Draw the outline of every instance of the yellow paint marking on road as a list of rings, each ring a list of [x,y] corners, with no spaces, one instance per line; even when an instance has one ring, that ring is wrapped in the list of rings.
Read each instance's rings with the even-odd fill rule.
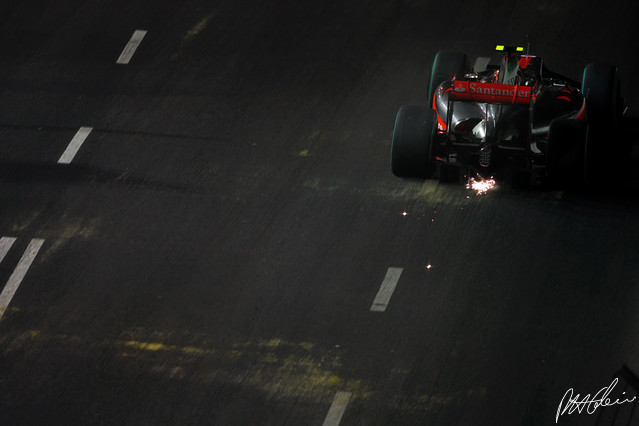
[[[26,231],[39,217],[42,212],[41,210],[34,210],[29,213],[25,215],[20,217],[20,222],[17,222],[9,226],[10,231],[13,233],[17,233]]]
[[[281,339],[273,339],[267,340],[261,339],[256,342],[248,342],[240,344],[234,344],[233,347],[236,348],[242,348],[246,349],[254,347],[261,348],[283,348],[294,349],[298,347],[307,351],[314,350],[315,344],[308,342],[300,342],[294,343],[285,341]]]
[[[182,54],[185,48],[189,45],[193,38],[202,32],[207,26],[211,20],[215,16],[215,12],[203,17],[193,26],[188,30],[182,39],[179,47],[177,51],[169,58],[173,61],[177,60]]]
[[[309,352],[315,347],[315,344],[311,343],[301,342],[297,344],[299,345],[299,346]]]
[[[188,335],[190,340],[202,341],[201,344],[183,346],[144,340],[144,335],[170,340],[174,333],[145,332],[141,329],[129,334],[129,339],[112,340],[62,334],[50,335],[39,330],[28,330],[14,336],[6,351],[45,351],[50,347],[63,347],[71,355],[75,353],[86,354],[88,349],[110,350],[123,361],[130,359],[135,369],[140,368],[165,380],[178,380],[205,383],[225,383],[250,389],[263,393],[268,397],[280,400],[304,401],[308,403],[325,403],[331,400],[337,392],[347,392],[359,400],[385,400],[380,395],[379,384],[357,378],[341,376],[338,371],[343,369],[341,356],[331,349],[318,347],[310,342],[292,342],[281,339],[257,340],[211,348],[209,337]],[[486,388],[475,389],[461,389],[447,393],[429,393],[424,389],[411,394],[401,394],[392,400],[392,408],[401,412],[420,412],[438,410],[452,402],[470,397],[485,398]],[[389,390],[380,390],[386,394]]]
[[[70,214],[64,213],[59,221],[50,227],[41,230],[43,236],[51,239],[51,243],[47,247],[41,254],[41,260],[48,260],[51,256],[55,254],[67,243],[72,239],[82,238],[86,240],[98,233],[98,228],[101,226],[102,218],[99,217],[91,218],[70,217]]]
[[[129,349],[134,349],[142,351],[159,352],[159,351],[168,352],[177,352],[192,355],[201,355],[214,353],[214,351],[192,346],[185,346],[167,345],[160,343],[133,341],[120,341],[119,343]]]
[[[308,141],[317,139],[320,135],[321,134],[321,130],[317,129],[318,130],[314,130],[311,135],[306,139],[310,140]]]
[[[211,13],[203,18],[191,28],[187,32],[183,39],[184,41],[188,41],[203,31],[207,26],[210,20],[214,17],[215,13]]]

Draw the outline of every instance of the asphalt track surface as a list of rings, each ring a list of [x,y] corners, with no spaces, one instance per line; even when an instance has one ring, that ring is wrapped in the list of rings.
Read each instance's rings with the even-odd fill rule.
[[[0,424],[59,424],[370,425],[554,425],[558,405],[569,387],[584,396],[608,385],[623,365],[639,371],[639,190],[631,179],[595,193],[496,189],[481,197],[457,185],[397,179],[389,171],[390,136],[398,106],[424,102],[429,67],[438,49],[462,50],[471,57],[490,56],[496,43],[520,43],[527,34],[532,48],[553,69],[578,79],[587,62],[607,62],[619,65],[628,104],[639,108],[639,89],[635,84],[637,2],[529,1],[217,1],[24,1],[0,2],[0,236],[7,253],[0,263],[0,288],[25,273],[0,321]],[[402,268],[384,312],[370,310],[390,267]],[[93,128],[69,164],[57,162],[81,126]],[[127,64],[115,64],[136,29],[148,31]],[[559,424],[592,424],[603,410],[561,415]],[[21,259],[32,241],[45,240],[26,270]],[[636,402],[621,405],[626,413]]]

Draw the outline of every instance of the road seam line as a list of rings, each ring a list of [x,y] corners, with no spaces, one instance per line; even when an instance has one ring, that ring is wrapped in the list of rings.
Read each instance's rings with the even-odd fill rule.
[[[118,64],[128,64],[147,32],[146,30],[135,30],[131,38],[123,50],[116,62]]]
[[[393,267],[389,267],[385,277],[370,309],[372,311],[379,312],[383,312],[387,309],[388,304],[404,268]]]
[[[59,164],[70,164],[79,150],[82,145],[93,129],[92,127],[81,127],[76,133],[72,139],[64,152],[61,156],[58,161]]]
[[[45,240],[43,239],[32,239],[5,286],[0,296],[0,321],[20,284],[24,278],[28,270]]]
[[[329,410],[324,421],[323,426],[338,426],[340,422],[352,395],[353,394],[349,392],[340,391],[336,393],[336,394]]]

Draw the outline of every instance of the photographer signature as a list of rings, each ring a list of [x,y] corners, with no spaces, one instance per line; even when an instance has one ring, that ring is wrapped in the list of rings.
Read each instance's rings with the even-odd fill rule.
[[[566,414],[571,414],[576,411],[580,413],[585,410],[589,414],[593,414],[597,408],[623,404],[635,401],[637,397],[635,396],[630,399],[625,399],[621,400],[617,399],[613,401],[608,397],[619,381],[616,377],[609,385],[601,389],[592,397],[588,394],[581,398],[579,393],[573,396],[574,392],[573,388],[568,389],[560,402],[556,415],[556,422],[557,424],[560,416]]]

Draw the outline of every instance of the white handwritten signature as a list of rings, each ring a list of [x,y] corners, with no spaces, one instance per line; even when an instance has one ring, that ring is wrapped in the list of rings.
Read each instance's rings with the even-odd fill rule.
[[[613,401],[608,397],[618,383],[618,379],[616,377],[611,383],[611,384],[601,389],[591,398],[590,394],[585,395],[580,401],[580,393],[573,396],[574,392],[573,388],[568,389],[560,402],[556,415],[556,423],[558,423],[559,417],[567,413],[571,414],[576,411],[580,413],[585,410],[589,414],[593,414],[597,408],[623,404],[626,403],[635,401],[637,397],[635,396],[630,399],[625,399],[621,400],[617,399]]]

